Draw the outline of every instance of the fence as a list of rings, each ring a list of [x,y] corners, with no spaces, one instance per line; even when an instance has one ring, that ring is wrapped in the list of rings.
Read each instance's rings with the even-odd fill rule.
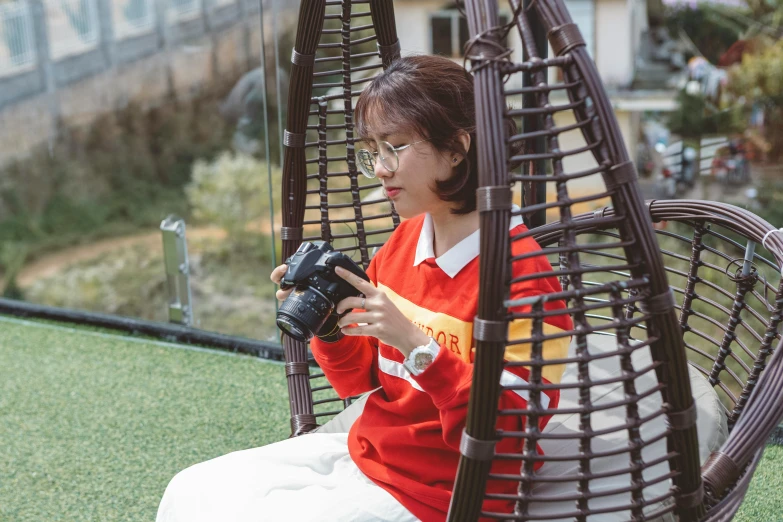
[[[35,67],[36,61],[35,36],[29,6],[26,0],[21,0],[14,2],[0,4],[0,76],[11,75],[27,71]]]
[[[143,34],[149,33],[155,30],[156,18],[154,0],[125,0],[112,2],[112,20],[114,27],[114,34],[117,39],[123,39]]]
[[[186,21],[198,17],[201,11],[201,0],[168,0],[167,11],[167,23],[177,23]]]
[[[44,4],[47,27],[49,38],[49,52],[52,59],[56,60],[75,54],[81,54],[96,48],[99,42],[100,28],[97,10],[96,0],[45,0]]]
[[[0,111],[40,94],[56,92],[67,86],[105,71],[113,66],[127,64],[209,33],[218,33],[239,23],[247,27],[253,21],[247,14],[259,12],[261,5],[259,0],[0,0]],[[56,102],[50,100],[51,109],[57,112]],[[245,47],[253,45],[253,41],[246,39]]]

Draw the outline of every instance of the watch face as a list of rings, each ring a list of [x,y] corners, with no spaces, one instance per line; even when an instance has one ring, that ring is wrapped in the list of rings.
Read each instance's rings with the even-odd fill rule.
[[[414,365],[418,370],[422,370],[428,367],[433,361],[433,355],[430,353],[417,353],[414,360]]]

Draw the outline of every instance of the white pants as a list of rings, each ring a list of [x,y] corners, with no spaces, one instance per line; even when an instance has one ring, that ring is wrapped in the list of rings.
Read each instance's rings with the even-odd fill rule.
[[[365,476],[353,462],[347,450],[347,433],[313,433],[262,447],[236,452],[195,465],[177,474],[168,485],[158,510],[157,522],[264,522],[281,521],[304,522],[373,522],[377,521],[414,522],[418,520],[392,496]]]

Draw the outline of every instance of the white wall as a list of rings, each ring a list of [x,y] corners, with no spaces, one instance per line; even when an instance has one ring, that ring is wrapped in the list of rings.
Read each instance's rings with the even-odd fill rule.
[[[596,27],[600,29],[595,31],[596,43],[596,52],[595,59],[599,74],[607,87],[624,87],[630,85],[633,79],[634,67],[634,44],[632,16],[634,0],[596,0]]]
[[[411,54],[425,54],[431,52],[431,39],[430,14],[443,8],[447,3],[440,1],[419,0],[421,1],[409,1],[395,2],[395,19],[401,46],[401,52],[403,56]]]

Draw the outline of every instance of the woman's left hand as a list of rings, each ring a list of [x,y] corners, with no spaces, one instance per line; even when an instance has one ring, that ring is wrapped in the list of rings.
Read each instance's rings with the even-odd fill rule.
[[[338,303],[336,312],[340,314],[347,309],[363,309],[364,311],[352,311],[340,319],[338,323],[343,334],[353,336],[371,336],[388,345],[395,347],[407,357],[414,348],[429,343],[430,339],[426,334],[412,323],[392,302],[383,291],[378,289],[371,283],[340,267],[336,267],[336,273],[366,297],[349,297]],[[356,323],[367,323],[359,326],[348,326]]]

